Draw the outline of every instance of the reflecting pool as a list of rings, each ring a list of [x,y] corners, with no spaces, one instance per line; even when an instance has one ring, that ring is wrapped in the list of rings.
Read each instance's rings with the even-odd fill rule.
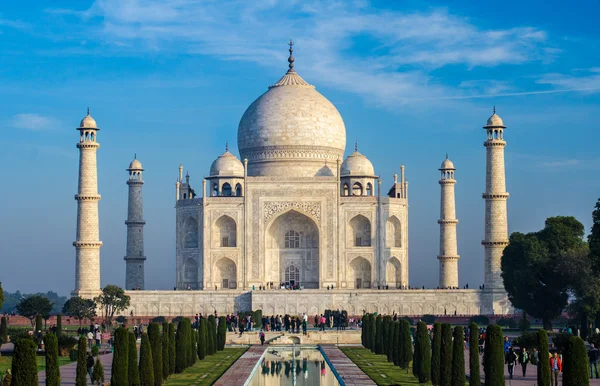
[[[269,348],[249,384],[251,386],[307,385],[339,386],[337,379],[329,366],[318,349],[311,347],[278,347],[274,346]]]

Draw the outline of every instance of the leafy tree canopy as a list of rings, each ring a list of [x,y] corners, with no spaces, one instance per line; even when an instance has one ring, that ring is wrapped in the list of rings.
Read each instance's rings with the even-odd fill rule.
[[[1,281],[0,284],[0,309],[2,308],[4,300],[4,292],[2,288]]]
[[[115,314],[124,311],[130,304],[130,297],[125,294],[123,289],[115,285],[108,285],[102,290],[102,294],[94,299],[98,303],[101,308],[103,317],[108,326],[112,325],[112,320]]]
[[[53,306],[49,299],[41,295],[36,294],[22,299],[16,308],[18,314],[25,317],[29,319],[33,326],[34,321],[38,315],[42,316],[43,318],[47,318],[49,316]]]
[[[62,311],[63,313],[73,317],[81,323],[83,319],[93,319],[96,315],[96,302],[91,299],[84,299],[78,296],[70,299],[64,304]]]
[[[4,304],[0,306],[0,313],[10,313],[16,311],[16,307],[23,298],[32,296],[34,293],[24,294],[17,290],[17,291],[13,293],[4,291]],[[49,299],[54,304],[51,313],[53,314],[61,312],[63,306],[67,299],[65,296],[61,296],[55,292],[49,291],[45,293],[36,293],[34,294],[43,296]]]

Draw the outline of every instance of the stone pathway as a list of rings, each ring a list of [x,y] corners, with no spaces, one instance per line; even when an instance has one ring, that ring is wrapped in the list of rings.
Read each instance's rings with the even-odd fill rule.
[[[330,366],[344,382],[348,386],[359,386],[376,385],[368,375],[367,375],[342,352],[337,346],[331,345],[320,345],[321,349],[326,359]]]
[[[60,367],[61,385],[65,386],[70,385],[75,385],[77,362],[74,362]],[[111,352],[110,354],[100,355],[100,360],[104,367],[105,383],[110,383],[111,374],[112,360],[113,355]],[[45,371],[40,371],[38,374],[39,381],[39,385],[45,385]],[[88,375],[86,377],[88,385],[92,385]]]
[[[243,386],[269,346],[253,345],[213,384],[216,386]]]

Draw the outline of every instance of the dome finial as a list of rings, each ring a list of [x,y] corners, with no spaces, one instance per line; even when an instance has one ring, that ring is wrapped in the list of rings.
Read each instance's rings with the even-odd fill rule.
[[[87,116],[90,116],[90,109],[88,105],[87,110]]]
[[[358,152],[358,142],[356,139],[355,144],[355,152]]]
[[[228,141],[226,141],[226,152],[228,152]]]
[[[289,66],[289,70],[290,72],[294,72],[294,68],[293,70],[294,65],[293,63],[295,59],[294,58],[292,55],[293,55],[293,49],[292,47],[294,43],[293,42],[291,38],[289,44],[289,56],[288,60]]]
[[[494,104],[493,109],[493,114],[496,114],[496,107]]]
[[[137,159],[137,153],[134,153],[134,159]]]
[[[448,159],[448,153],[446,153],[446,159]]]

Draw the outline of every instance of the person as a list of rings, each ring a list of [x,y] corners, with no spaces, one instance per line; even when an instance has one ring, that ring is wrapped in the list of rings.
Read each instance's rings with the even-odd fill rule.
[[[96,345],[99,346],[101,345],[101,339],[102,335],[100,330],[99,328],[96,332],[95,337],[96,341]]]
[[[524,377],[526,376],[526,372],[528,361],[529,363],[529,358],[527,350],[524,346],[521,350],[519,357],[519,363],[521,364],[523,376]]]
[[[532,364],[537,366],[539,359],[539,352],[538,352],[536,347],[534,347],[533,350],[530,360],[530,361]]]
[[[505,336],[504,343],[504,350],[505,354],[508,353],[509,349],[511,346],[511,344],[509,340],[508,336]]]
[[[558,351],[554,351],[551,358],[549,359],[550,363],[551,379],[551,385],[558,386],[558,380],[560,372],[562,372],[562,362],[558,355]]]
[[[91,354],[89,353],[87,353],[87,357],[86,364],[88,373],[90,377],[90,379],[93,385],[93,374],[94,360]]]
[[[259,338],[262,346],[263,344],[264,346],[265,338],[265,334],[263,330],[264,329],[261,329],[259,334]]]
[[[321,315],[320,322],[320,331],[325,331],[325,326],[326,320],[324,316],[325,315]]]
[[[240,323],[239,326],[239,337],[242,337],[244,330],[244,323]]]
[[[595,347],[595,344],[592,343],[590,348],[588,352],[589,361],[590,373],[590,378],[594,378],[594,372],[596,378],[600,378],[598,369],[599,353],[600,355],[598,348]]]
[[[518,358],[512,347],[513,346],[509,347],[508,351],[505,355],[505,363],[508,367],[508,371],[510,379],[514,378],[513,377],[514,366],[517,361]]]
[[[93,331],[89,331],[87,334],[87,337],[89,349],[91,349],[95,338],[93,333],[91,332]],[[93,361],[93,358],[92,359]]]

